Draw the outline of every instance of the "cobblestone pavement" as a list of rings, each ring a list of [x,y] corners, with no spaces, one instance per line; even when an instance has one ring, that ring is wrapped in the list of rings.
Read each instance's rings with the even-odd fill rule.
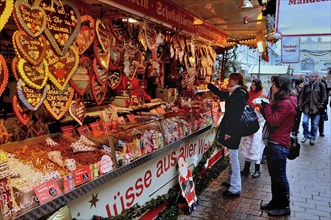
[[[301,149],[300,156],[292,161],[288,160],[287,167],[287,173],[290,186],[291,196],[291,215],[284,217],[269,217],[267,212],[260,210],[261,201],[268,202],[271,198],[270,176],[269,176],[266,164],[261,164],[261,177],[255,179],[250,176],[242,178],[242,190],[241,197],[228,199],[222,196],[222,191],[227,189],[220,185],[226,179],[227,173],[227,169],[221,173],[217,179],[213,180],[199,197],[200,204],[196,210],[190,215],[183,215],[179,216],[178,220],[195,220],[199,219],[212,220],[242,219],[249,220],[264,220],[268,219],[295,220],[331,220],[331,153],[331,112],[328,107],[329,121],[325,121],[325,137],[317,136],[314,147],[308,144],[301,144]],[[299,140],[302,138],[302,127],[300,127]],[[241,167],[243,167],[244,159],[240,157]],[[251,169],[251,175],[254,168],[252,164]]]

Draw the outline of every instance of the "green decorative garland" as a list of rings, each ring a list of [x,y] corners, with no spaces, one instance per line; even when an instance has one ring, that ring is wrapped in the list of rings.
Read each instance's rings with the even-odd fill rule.
[[[170,189],[167,194],[162,195],[152,199],[143,206],[137,204],[127,209],[122,213],[116,217],[112,217],[112,220],[125,220],[137,218],[143,214],[148,210],[155,209],[166,202],[168,202],[168,207],[161,212],[158,216],[158,220],[162,220],[177,219],[180,213],[180,209],[177,202],[178,199],[181,194],[181,191],[179,185],[177,185]],[[197,195],[200,195],[202,191],[206,188],[213,179],[217,178],[222,171],[227,167],[229,163],[229,159],[226,157],[224,157],[216,163],[209,169],[205,169],[205,165],[207,161],[211,156],[216,148],[219,148],[220,144],[215,140],[210,148],[203,154],[202,158],[198,164],[193,171],[193,177],[195,184],[195,190]],[[93,216],[93,220],[109,220],[109,218],[105,218],[98,216]]]

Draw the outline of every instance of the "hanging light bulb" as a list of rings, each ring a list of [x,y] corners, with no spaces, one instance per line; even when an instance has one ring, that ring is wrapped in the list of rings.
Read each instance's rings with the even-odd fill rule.
[[[243,0],[239,8],[242,9],[253,8],[253,6],[251,2],[249,1],[251,0]]]

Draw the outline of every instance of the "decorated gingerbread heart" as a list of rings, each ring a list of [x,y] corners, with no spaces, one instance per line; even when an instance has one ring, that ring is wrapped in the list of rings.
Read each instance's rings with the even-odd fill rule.
[[[156,41],[157,37],[157,33],[155,29],[152,25],[149,25],[146,21],[145,23],[145,27],[144,25],[145,31],[146,42],[149,49],[151,50],[155,49]]]
[[[91,86],[92,94],[97,105],[100,105],[103,101],[107,92],[107,84],[101,85],[96,78],[95,74],[92,78],[91,82]]]
[[[97,40],[95,40],[93,44],[93,49],[95,56],[96,59],[100,67],[105,70],[108,70],[110,61],[110,56],[111,56],[109,48],[106,52],[103,52],[100,46],[99,45]]]
[[[32,38],[23,31],[18,31],[13,35],[15,42],[15,44],[20,55],[27,61],[33,65],[38,65],[42,62],[45,57],[46,48],[45,43],[46,45],[46,39],[42,34],[37,37]]]
[[[84,102],[80,100],[73,100],[70,105],[69,109],[69,113],[74,120],[76,121],[82,126],[84,119],[86,115],[86,110]]]
[[[111,33],[110,28],[106,25],[99,19],[98,19],[95,24],[96,30],[97,39],[103,51],[106,52],[108,51],[111,45]]]
[[[93,70],[96,77],[96,78],[100,84],[105,85],[107,82],[108,74],[108,70],[106,70],[102,68],[101,68],[96,59],[94,59],[93,62]]]
[[[79,61],[79,64],[75,72],[72,76],[70,80],[70,84],[75,90],[79,95],[84,95],[90,84],[90,78],[93,73],[92,65],[92,61],[87,57],[81,57]]]
[[[15,8],[14,13],[15,21],[18,27],[23,30],[31,37],[36,37],[38,36],[45,30],[46,26],[46,20],[47,22],[45,11],[41,8],[37,6],[32,6],[25,0],[17,0],[15,4]]]
[[[81,18],[81,27],[79,32],[74,42],[74,46],[78,49],[78,53],[81,55],[88,49],[93,42],[95,38],[95,21],[92,16],[88,15],[83,15]]]
[[[111,19],[109,23],[110,24],[110,28],[113,34],[118,41],[122,41],[123,39],[124,30],[125,28],[124,23],[122,19],[123,18],[114,18],[116,19]]]
[[[109,87],[109,88],[114,90],[115,89],[120,85],[122,78],[122,74],[120,69],[113,69],[115,70],[110,70],[109,73],[108,77],[107,84]]]
[[[110,58],[109,65],[110,69],[114,70],[114,69],[118,68],[119,65],[122,58],[122,49],[119,47],[110,47]]]
[[[63,56],[66,54],[79,32],[81,25],[81,17],[78,10],[74,4],[70,1],[64,0],[37,0],[37,3],[34,5],[40,5],[41,8],[43,8],[47,16],[47,24],[44,32],[49,40],[52,46],[58,55]]]
[[[12,103],[13,111],[14,112],[16,116],[23,125],[27,125],[30,120],[32,116],[33,111],[29,111],[21,102],[18,98],[17,95],[14,95],[12,99]]]
[[[12,13],[14,4],[14,0],[7,0],[5,1],[1,1],[0,4],[0,33],[1,31],[7,22]]]
[[[50,85],[50,86],[45,99],[44,104],[49,113],[57,120],[58,120],[64,116],[64,115],[68,110],[70,106],[72,99],[74,95],[74,89],[67,85],[63,90],[59,90],[56,86],[52,85]]]
[[[8,72],[8,68],[5,60],[3,56],[0,53],[0,97],[1,95],[5,89],[8,83],[8,79],[9,75]]]
[[[45,86],[44,89],[40,90],[35,90],[37,89],[30,88],[21,80],[20,79],[17,83],[17,92],[18,96],[25,106],[30,110],[35,111],[42,105],[47,93],[48,87],[48,85]]]

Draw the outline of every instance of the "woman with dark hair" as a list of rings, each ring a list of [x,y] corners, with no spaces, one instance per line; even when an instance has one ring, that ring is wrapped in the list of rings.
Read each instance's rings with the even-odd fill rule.
[[[267,94],[263,91],[262,82],[258,79],[254,79],[252,82],[249,93],[249,98],[247,104],[253,107],[255,111],[259,118],[260,129],[255,133],[249,136],[242,138],[240,146],[240,150],[241,154],[245,157],[245,164],[244,168],[241,172],[241,175],[246,176],[250,175],[250,168],[251,162],[255,162],[255,171],[252,176],[254,178],[260,177],[261,173],[260,168],[261,160],[263,152],[265,146],[262,141],[262,129],[264,125],[265,121],[260,112],[259,109],[262,106],[255,101],[259,98],[267,98]]]
[[[268,168],[271,179],[271,188],[272,198],[270,202],[261,205],[261,210],[268,210],[268,214],[271,216],[279,216],[290,215],[290,191],[286,173],[286,165],[287,157],[291,144],[290,136],[295,119],[297,104],[297,98],[291,82],[291,79],[286,76],[276,76],[272,86],[272,91],[270,103],[266,103],[262,102],[262,107],[261,111],[266,121],[267,130],[269,131],[267,137],[263,137],[267,140],[266,152]]]
[[[241,138],[241,134],[240,130],[241,124],[240,119],[243,113],[243,111],[248,99],[248,93],[244,84],[243,80],[243,76],[239,73],[232,73],[229,77],[229,92],[224,92],[220,91],[217,87],[210,83],[208,85],[208,89],[216,95],[220,97],[221,101],[225,99],[225,112],[217,132],[217,136],[218,140],[221,144],[229,149],[230,167],[229,173],[228,180],[221,185],[225,185],[230,188],[223,192],[223,196],[232,197],[239,197],[241,192],[241,183],[240,166],[238,154],[238,150]]]

